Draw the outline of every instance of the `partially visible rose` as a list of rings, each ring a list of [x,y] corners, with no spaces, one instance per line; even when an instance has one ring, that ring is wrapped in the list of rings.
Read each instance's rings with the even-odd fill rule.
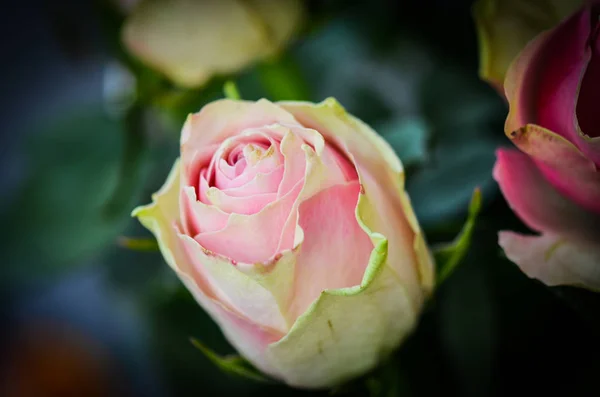
[[[510,232],[501,232],[499,241],[509,259],[518,264],[525,273],[550,285],[577,285],[600,291],[600,39],[599,0],[586,6],[555,28],[543,33],[530,42],[510,68],[505,84],[510,109],[505,128],[507,134],[521,151],[503,149],[499,151],[494,173],[504,195],[515,212],[529,227],[541,234],[540,236],[525,236]]]
[[[135,209],[134,214],[156,236],[164,257],[199,303],[219,325],[232,345],[261,371],[292,386],[314,388],[333,386],[370,370],[393,351],[413,329],[425,299],[433,289],[434,269],[431,257],[405,191],[402,165],[388,144],[364,123],[350,115],[332,98],[321,103],[291,102],[272,103],[266,100],[255,102],[222,100],[206,105],[199,113],[189,116],[181,135],[181,155],[163,188],[153,196],[153,204]]]
[[[584,0],[478,0],[473,8],[478,36],[480,61],[480,77],[501,91],[506,74],[511,63],[528,42],[544,30],[554,27],[564,18],[570,15],[580,7]]]
[[[298,29],[302,18],[303,10],[301,0],[149,0],[142,0],[137,4],[126,4],[132,13],[127,18],[122,31],[122,40],[126,48],[134,55],[152,67],[160,71],[177,84],[186,87],[197,87],[203,85],[214,75],[235,73],[256,61],[275,54],[283,48]]]

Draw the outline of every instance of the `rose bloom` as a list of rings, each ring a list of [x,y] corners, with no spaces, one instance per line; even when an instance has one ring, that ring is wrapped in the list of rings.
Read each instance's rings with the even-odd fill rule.
[[[575,285],[600,290],[600,25],[599,16],[600,2],[593,1],[553,29],[542,33],[529,43],[510,68],[505,83],[506,94],[511,108],[504,130],[520,150],[499,149],[494,174],[506,199],[519,217],[532,229],[539,232],[540,236],[526,236],[510,232],[501,232],[499,241],[509,259],[517,263],[526,274],[550,285]]]
[[[336,385],[373,368],[396,348],[415,326],[421,308],[433,285],[434,269],[431,257],[405,191],[402,165],[388,144],[364,123],[350,115],[332,98],[321,103],[218,100],[207,105],[198,113],[188,117],[181,135],[181,155],[162,189],[154,195],[152,204],[135,210],[134,214],[157,238],[164,257],[199,303],[220,326],[228,340],[243,356],[263,372],[290,385],[307,388],[322,388]]]
[[[214,75],[235,73],[257,61],[277,54],[295,34],[300,26],[304,14],[301,0],[139,0],[119,0],[120,6],[128,15],[122,28],[122,42],[128,51],[143,62],[164,74],[175,83],[184,87],[198,87],[203,85]]]

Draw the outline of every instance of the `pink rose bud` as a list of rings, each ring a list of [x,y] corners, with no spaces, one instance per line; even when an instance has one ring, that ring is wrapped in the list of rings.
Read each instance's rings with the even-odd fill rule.
[[[515,212],[530,228],[540,233],[540,236],[525,236],[510,232],[501,232],[499,241],[509,259],[517,263],[526,274],[549,285],[574,285],[600,290],[600,40],[600,1],[593,1],[553,29],[542,33],[527,45],[509,69],[505,83],[505,88],[510,110],[505,127],[506,133],[520,150],[499,149],[494,174],[504,195]]]
[[[248,360],[263,372],[292,386],[314,388],[333,386],[370,370],[395,349],[414,327],[425,299],[432,289],[434,268],[431,257],[405,191],[402,165],[388,144],[364,123],[350,115],[332,98],[318,104],[295,102],[272,103],[266,100],[255,102],[222,100],[206,105],[199,113],[189,116],[181,135],[181,155],[164,186],[153,198],[153,204],[134,210],[134,214],[157,238],[164,257],[199,303],[220,326],[228,340]]]

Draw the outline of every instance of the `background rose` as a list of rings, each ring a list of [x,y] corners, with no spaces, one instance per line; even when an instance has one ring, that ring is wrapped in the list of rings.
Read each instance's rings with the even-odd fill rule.
[[[273,104],[265,100],[250,102],[223,100],[212,103],[188,118],[181,135],[181,160],[176,163],[165,185],[154,197],[154,203],[135,211],[141,222],[155,234],[166,259],[198,301],[219,324],[229,340],[242,354],[262,371],[295,386],[312,387],[332,386],[371,369],[394,349],[414,327],[418,313],[433,284],[433,263],[403,187],[402,165],[389,146],[370,128],[350,115],[332,98],[320,104],[293,102]]]
[[[479,0],[475,3],[474,12],[479,42],[480,76],[502,92],[503,83],[509,66],[526,44],[544,30],[554,27],[564,18],[568,16],[579,8],[584,0]]]
[[[193,87],[201,86],[215,74],[226,74],[233,73],[260,59],[276,54],[294,34],[299,27],[303,12],[301,0],[253,0],[249,1],[231,0],[142,0],[131,4],[123,2],[122,6],[131,11],[122,29],[122,40],[128,51],[149,65],[163,73],[174,82],[182,86]]]
[[[519,265],[525,273],[550,285],[568,284],[600,289],[600,100],[600,52],[598,7],[600,3],[595,2],[581,10],[555,28],[540,35],[525,48],[508,72],[505,87],[510,106],[510,111],[505,128],[508,135],[523,153],[512,150],[499,150],[494,174],[506,198],[514,210],[528,226],[541,233],[540,237],[519,235],[511,232],[500,232],[500,243],[508,257]]]

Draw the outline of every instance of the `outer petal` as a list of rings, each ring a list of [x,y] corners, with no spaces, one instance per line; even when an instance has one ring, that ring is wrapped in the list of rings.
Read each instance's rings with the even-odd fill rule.
[[[144,61],[162,72],[175,82],[183,86],[193,87],[203,85],[213,74],[232,73],[263,57],[273,53],[289,38],[299,22],[301,9],[297,0],[280,0],[277,7],[267,11],[266,1],[255,1],[258,8],[254,11],[252,3],[232,0],[156,0],[142,3],[127,20],[122,33],[122,40],[129,50]],[[265,21],[262,16],[276,19],[273,21]]]
[[[538,279],[549,286],[568,285],[587,288],[600,292],[600,246],[596,243],[595,245],[578,243],[550,234],[545,234],[541,236],[525,236],[511,232],[499,232],[499,243],[509,259],[518,265],[525,274],[532,278]]]
[[[581,4],[582,0],[556,0],[552,1],[542,0],[478,0],[473,9],[478,35],[480,59],[480,76],[501,90],[507,70],[512,62],[531,39],[544,30],[552,27],[562,19],[576,10]]]
[[[509,69],[505,83],[505,89],[510,108],[505,127],[507,134],[529,124],[536,124],[555,132],[570,141],[597,165],[600,165],[600,137],[590,138],[596,134],[589,133],[585,135],[578,127],[576,115],[576,105],[582,77],[591,55],[589,40],[591,32],[591,7],[584,7],[582,11],[567,19],[555,28],[539,35],[527,45]]]
[[[587,241],[591,243],[600,241],[600,216],[585,210],[559,194],[546,180],[535,164],[527,155],[516,150],[502,150],[497,151],[497,161],[493,173],[506,199],[513,210],[528,226],[537,231],[562,236],[574,241]]]
[[[371,255],[370,261],[360,286],[335,290],[324,290],[320,296],[296,322],[290,331],[284,338],[268,347],[267,355],[273,367],[278,368],[284,381],[293,386],[312,388],[321,388],[334,386],[366,372],[373,368],[395,348],[408,334],[413,328],[416,322],[416,312],[404,286],[404,282],[397,278],[388,261],[387,254],[388,250],[387,241],[380,236],[371,235],[378,243]]]
[[[222,329],[226,337],[235,348],[262,371],[274,377],[280,377],[279,371],[271,366],[265,355],[265,347],[271,343],[280,339],[282,335],[274,330],[257,326],[254,322],[240,314],[217,299],[209,284],[200,273],[195,270],[178,239],[176,232],[176,225],[179,214],[179,180],[180,166],[177,160],[163,188],[153,196],[153,204],[136,208],[133,213],[145,227],[149,229],[156,237],[163,256],[169,265],[176,273],[201,306],[206,310]]]
[[[219,301],[234,309],[245,317],[264,328],[273,329],[279,333],[286,334],[288,328],[285,320],[273,295],[265,288],[243,272],[239,271],[229,259],[205,250],[192,238],[183,234],[179,234],[179,240],[192,264],[198,273],[203,275],[207,282],[211,287]]]
[[[425,295],[432,289],[434,268],[432,260],[404,189],[403,170],[400,161],[386,142],[364,123],[345,112],[344,108],[336,100],[331,98],[319,104],[300,102],[284,102],[280,104],[304,125],[322,133],[329,142],[334,142],[355,164],[364,193],[359,202],[362,222],[371,230],[385,236],[389,243],[388,263],[405,285],[411,298],[415,308],[419,308]]]
[[[509,136],[519,149],[535,159],[538,167],[550,183],[561,193],[588,210],[600,214],[600,173],[594,163],[588,159],[571,143],[564,138],[548,130],[536,125],[528,125],[516,131],[511,132]]]
[[[298,252],[296,262],[295,290],[290,317],[295,319],[300,315],[318,298],[322,291],[360,285],[373,247],[368,235],[362,230],[356,219],[355,214],[360,189],[358,180],[347,184],[334,186],[320,192],[300,205],[298,222],[304,233],[304,240]]]

